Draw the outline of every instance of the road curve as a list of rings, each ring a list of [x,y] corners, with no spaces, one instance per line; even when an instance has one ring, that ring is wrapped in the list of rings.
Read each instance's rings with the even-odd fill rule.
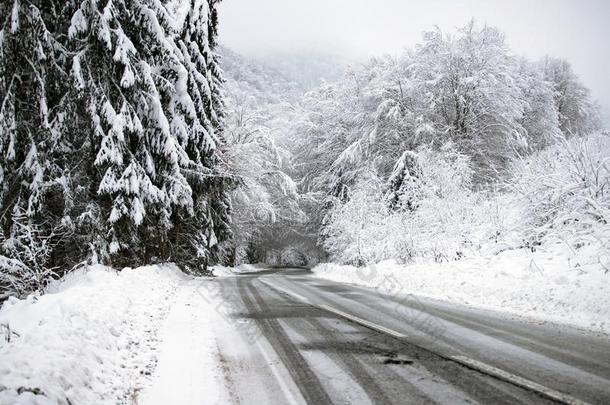
[[[277,403],[340,404],[424,404],[431,403],[448,404],[475,403],[488,404],[545,403],[610,404],[610,342],[602,337],[590,336],[569,328],[535,324],[488,311],[475,310],[409,296],[389,296],[370,289],[315,279],[303,269],[279,269],[218,279],[223,296],[236,308],[232,315],[236,321],[254,324],[256,347],[269,353],[251,360],[281,370],[260,384],[275,392],[265,397],[265,401]],[[234,403],[254,403],[254,391],[267,388],[250,386],[234,378]],[[244,362],[227,362],[227,373],[243,373]]]

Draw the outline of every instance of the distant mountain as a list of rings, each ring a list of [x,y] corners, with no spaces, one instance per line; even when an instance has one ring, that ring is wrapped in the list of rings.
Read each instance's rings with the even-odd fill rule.
[[[295,102],[306,92],[318,87],[322,82],[335,82],[342,78],[347,67],[353,62],[328,54],[308,52],[290,53],[276,53],[251,57],[244,56],[224,46],[219,46],[218,51],[222,58],[221,65],[225,72],[225,78],[231,82],[231,87],[243,90],[244,94],[250,94],[258,100],[266,103],[289,102]]]
[[[276,69],[258,61],[247,58],[223,46],[219,46],[218,51],[221,57],[221,66],[224,71],[224,76],[227,83],[227,88],[232,94],[240,93],[243,95],[247,95],[258,103],[271,104],[286,102],[294,102],[298,100],[307,89],[299,82],[291,80],[284,74]]]
[[[330,54],[303,51],[296,53],[275,53],[267,55],[261,55],[257,59],[279,71],[292,81],[299,83],[305,90],[310,90],[318,86],[324,81],[329,82],[333,82],[341,79],[347,67],[353,62]]]

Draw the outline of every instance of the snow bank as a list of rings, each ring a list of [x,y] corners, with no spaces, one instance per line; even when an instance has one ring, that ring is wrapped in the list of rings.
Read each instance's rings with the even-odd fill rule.
[[[62,281],[51,285],[47,294],[22,300],[11,298],[0,309],[0,404],[110,404],[134,402],[142,383],[155,367],[155,349],[157,345],[157,333],[171,305],[170,298],[185,276],[175,266],[165,265],[123,270],[119,272],[100,266],[91,267],[68,275]]]
[[[222,300],[220,288],[207,279],[193,278],[186,281],[180,289],[159,335],[161,342],[158,349],[158,366],[153,374],[151,384],[140,393],[138,403],[144,405],[163,405],[172,404],[189,405],[222,404],[228,402],[229,395],[227,389],[217,339],[228,341],[233,337],[222,328],[228,322],[221,314],[222,309],[230,305]]]
[[[525,249],[505,251],[497,255],[476,257],[446,263],[420,263],[408,265],[401,265],[388,261],[362,268],[332,264],[319,265],[313,269],[314,275],[321,278],[371,287],[392,294],[411,294],[489,309],[503,311],[536,319],[574,325],[599,332],[610,332],[610,252],[599,245],[589,245],[575,251],[565,244],[546,245],[534,252]]]

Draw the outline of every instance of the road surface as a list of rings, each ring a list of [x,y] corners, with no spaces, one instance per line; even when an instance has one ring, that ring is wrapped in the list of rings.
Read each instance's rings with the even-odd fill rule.
[[[293,403],[326,404],[424,404],[428,403],[535,404],[559,403],[580,404],[610,404],[610,342],[603,337],[589,335],[566,327],[528,322],[501,314],[401,295],[385,295],[371,289],[336,283],[315,278],[302,269],[278,269],[213,280],[234,308],[227,316],[239,327],[248,347],[237,348],[232,341],[220,348],[224,370],[234,402],[248,404]]]

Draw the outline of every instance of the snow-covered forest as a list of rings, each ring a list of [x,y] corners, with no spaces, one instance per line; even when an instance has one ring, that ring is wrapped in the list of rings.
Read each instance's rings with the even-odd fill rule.
[[[336,81],[311,81],[330,62],[314,61],[299,83],[277,69],[217,46],[217,1],[46,2],[36,4],[17,0],[1,5],[0,53],[2,221],[1,246],[2,296],[29,293],[76,267],[97,262],[120,267],[174,261],[190,271],[206,271],[207,265],[264,262],[282,264],[312,264],[326,259],[357,266],[392,259],[406,263],[418,260],[449,261],[472,255],[535,246],[557,239],[576,249],[593,242],[606,249],[609,194],[608,135],[602,131],[596,104],[567,61],[551,57],[534,61],[515,56],[498,29],[473,22],[449,33],[436,28],[424,33],[421,42],[398,57],[378,56],[363,65],[350,66]],[[277,65],[285,72],[305,72],[298,60],[292,69]]]
[[[384,56],[371,59],[366,65],[349,67],[340,80],[311,88],[290,82],[277,72],[227,52],[227,136],[242,156],[245,187],[238,189],[237,224],[248,218],[253,222],[238,232],[238,260],[314,262],[323,258],[348,264],[364,265],[391,258],[407,263],[415,260],[448,261],[471,255],[526,247],[532,249],[546,241],[561,240],[576,248],[591,242],[608,249],[609,162],[610,138],[602,131],[596,105],[566,60],[549,57],[534,62],[514,55],[499,30],[472,22],[457,31],[445,33],[438,28],[425,33],[419,44],[398,57]]]

